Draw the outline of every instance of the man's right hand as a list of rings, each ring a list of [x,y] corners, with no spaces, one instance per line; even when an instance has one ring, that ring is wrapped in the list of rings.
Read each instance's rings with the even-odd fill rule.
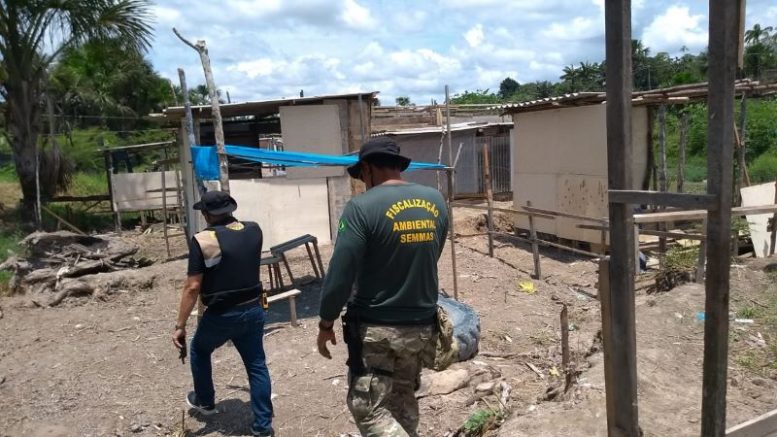
[[[186,337],[186,333],[185,329],[176,329],[173,334],[172,337],[173,342],[176,348],[181,349],[185,348]]]
[[[337,344],[336,338],[334,330],[325,330],[319,329],[317,341],[318,349],[320,354],[324,357],[328,359],[332,358],[331,354],[327,347],[326,343],[330,341],[333,345]]]

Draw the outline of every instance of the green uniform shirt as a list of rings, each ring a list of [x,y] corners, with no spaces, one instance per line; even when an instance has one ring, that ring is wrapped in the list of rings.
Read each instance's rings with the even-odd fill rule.
[[[325,320],[336,320],[346,302],[366,321],[374,323],[399,324],[410,324],[431,320],[435,313],[438,293],[438,277],[437,262],[442,251],[448,227],[448,216],[445,202],[439,191],[429,187],[408,183],[407,184],[379,185],[352,199],[346,206],[340,221],[337,240],[323,287],[319,317]],[[355,282],[357,291],[350,296]]]

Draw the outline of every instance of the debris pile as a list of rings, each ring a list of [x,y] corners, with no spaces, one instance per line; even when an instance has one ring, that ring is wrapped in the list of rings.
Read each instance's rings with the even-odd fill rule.
[[[66,231],[51,232],[34,232],[19,243],[26,248],[26,258],[11,257],[0,265],[0,270],[8,270],[14,273],[9,285],[12,292],[30,295],[35,303],[42,306],[55,306],[69,296],[90,295],[98,292],[111,293],[116,281],[105,281],[99,274],[143,267],[152,264],[148,260],[132,258],[138,252],[138,247],[117,237],[105,236],[85,236]]]

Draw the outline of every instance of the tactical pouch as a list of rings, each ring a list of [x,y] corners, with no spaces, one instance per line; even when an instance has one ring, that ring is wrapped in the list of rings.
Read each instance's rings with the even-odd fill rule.
[[[357,317],[352,312],[346,312],[342,319],[344,341],[347,345],[348,359],[346,363],[352,376],[361,376],[367,373],[362,356],[362,350],[363,344],[360,333],[360,324]]]
[[[440,371],[447,369],[450,365],[458,360],[458,355],[459,347],[454,337],[453,328],[453,324],[448,314],[442,307],[438,305],[432,340],[427,347],[422,353],[422,365],[433,370]]]

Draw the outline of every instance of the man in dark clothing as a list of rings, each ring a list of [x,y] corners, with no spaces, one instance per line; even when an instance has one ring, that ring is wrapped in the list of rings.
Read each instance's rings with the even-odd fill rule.
[[[271,384],[263,347],[264,310],[261,304],[260,262],[262,246],[262,231],[256,223],[238,221],[231,214],[237,207],[235,200],[225,192],[213,191],[204,194],[193,208],[201,211],[209,227],[194,236],[190,248],[187,280],[183,290],[173,341],[176,347],[185,351],[186,334],[185,325],[199,296],[206,308],[191,342],[191,367],[194,389],[185,399],[190,407],[205,415],[216,414],[215,395],[212,379],[211,353],[230,339],[237,349],[247,370],[250,388],[251,405],[254,416],[252,431],[254,436],[272,436]]]
[[[417,436],[418,404],[414,394],[420,374],[422,352],[432,340],[437,309],[438,285],[437,262],[443,248],[448,226],[447,209],[442,195],[435,189],[403,181],[400,173],[410,165],[410,159],[400,155],[398,145],[388,137],[378,137],[362,145],[358,163],[348,169],[350,175],[363,181],[369,190],[348,203],[340,220],[337,241],[322,290],[318,342],[319,353],[331,359],[326,343],[336,344],[333,326],[344,305],[348,303],[344,326],[344,334],[349,352],[349,389],[347,402],[362,436]],[[353,284],[358,290],[352,294]]]

